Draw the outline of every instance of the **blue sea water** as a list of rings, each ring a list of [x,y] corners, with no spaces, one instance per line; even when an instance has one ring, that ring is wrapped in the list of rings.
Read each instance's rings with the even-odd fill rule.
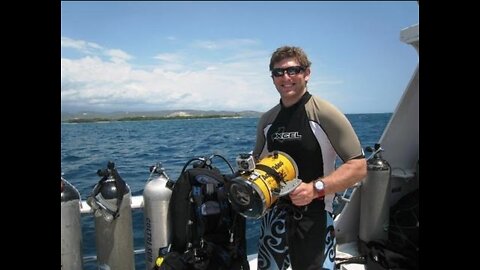
[[[144,186],[149,176],[149,167],[161,161],[170,179],[177,179],[185,163],[192,158],[217,154],[223,156],[235,168],[235,158],[241,153],[246,153],[252,150],[255,142],[255,131],[258,118],[216,118],[212,119],[173,120],[114,122],[82,123],[75,124],[61,123],[61,164],[63,177],[78,189],[83,201],[89,196],[100,178],[96,175],[97,170],[106,168],[108,161],[113,161],[119,173],[130,187],[133,196],[142,195]],[[351,114],[347,116],[358,135],[363,147],[372,146],[377,143],[392,114],[387,112],[378,114]],[[90,257],[96,255],[95,240],[95,229],[92,215],[82,215],[83,256]],[[133,211],[134,249],[139,250],[144,248],[143,227],[143,211]],[[256,241],[259,235],[259,220],[247,220],[247,250],[249,254],[256,252]],[[135,255],[136,270],[145,270],[144,253]],[[223,160],[214,158],[215,165],[228,174],[230,170]],[[92,270],[97,269],[96,261],[86,260],[84,270]]]

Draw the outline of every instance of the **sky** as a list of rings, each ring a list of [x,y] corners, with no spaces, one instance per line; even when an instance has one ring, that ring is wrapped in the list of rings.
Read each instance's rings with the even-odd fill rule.
[[[182,110],[215,110],[240,111],[249,110],[263,112],[278,104],[280,97],[270,77],[269,66],[271,54],[276,48],[286,45],[302,47],[312,63],[308,91],[329,101],[345,113],[374,113],[393,112],[418,64],[419,56],[414,47],[400,41],[400,31],[419,22],[419,9],[417,1],[361,2],[285,1],[160,1],[156,2],[114,1],[61,1],[61,112],[97,111],[95,112]]]

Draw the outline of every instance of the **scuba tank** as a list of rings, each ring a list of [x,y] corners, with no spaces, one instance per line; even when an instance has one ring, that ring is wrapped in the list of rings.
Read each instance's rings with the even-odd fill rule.
[[[391,190],[390,185],[390,179],[391,171],[389,163],[383,159],[381,154],[384,150],[380,146],[380,144],[375,144],[374,149],[367,147],[365,151],[373,152],[367,160],[367,175],[360,189],[361,191],[361,196],[359,236],[360,240],[366,243],[373,240],[388,240],[389,211],[389,199]]]
[[[168,249],[170,234],[170,225],[168,221],[168,208],[170,199],[172,192],[166,185],[169,179],[161,163],[157,163],[156,165],[150,167],[150,176],[143,193],[144,211],[144,228],[146,267],[147,270],[152,269],[155,265],[155,261],[159,253],[160,249]]]
[[[135,269],[134,253],[133,246],[133,237],[131,203],[131,195],[129,187],[120,176],[114,167],[114,163],[109,161],[106,169],[97,171],[97,174],[102,177],[94,188],[92,194],[86,201],[91,207],[94,213],[95,230],[98,270],[130,270]]]
[[[77,189],[62,177],[61,178],[61,270],[83,270],[82,240],[81,224],[80,203],[80,195]]]

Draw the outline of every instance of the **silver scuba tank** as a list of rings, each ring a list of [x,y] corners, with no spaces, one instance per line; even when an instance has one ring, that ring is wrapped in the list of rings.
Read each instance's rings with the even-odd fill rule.
[[[61,178],[61,270],[83,270],[82,236],[81,225],[80,202],[80,195],[77,189],[62,177]]]
[[[170,225],[168,221],[168,206],[172,192],[166,185],[169,179],[161,163],[157,163],[156,165],[150,167],[150,175],[149,180],[145,186],[143,193],[144,211],[144,231],[145,245],[146,269],[149,270],[155,266],[155,261],[159,254],[159,249],[167,249],[170,238]]]
[[[94,213],[94,219],[98,270],[130,270],[135,269],[135,265],[133,243],[133,236],[131,202],[131,194],[130,189],[120,176],[115,168],[114,162],[109,162],[106,169],[97,171],[97,174],[102,177],[94,188],[91,196],[87,199],[87,203],[91,206]]]
[[[383,150],[380,146],[380,144],[376,144],[373,150],[369,147],[367,147],[366,151],[374,151],[367,161],[367,175],[360,189],[361,191],[360,223],[359,230],[359,238],[366,243],[372,240],[388,240],[389,212],[389,199],[391,191],[390,184],[390,179],[391,171],[389,163],[383,159],[381,153]]]

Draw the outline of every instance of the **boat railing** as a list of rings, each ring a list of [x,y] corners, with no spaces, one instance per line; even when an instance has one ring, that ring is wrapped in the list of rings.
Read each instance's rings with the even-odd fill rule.
[[[131,209],[134,210],[143,209],[144,205],[143,198],[142,194],[137,196],[132,196],[131,199]],[[82,215],[93,214],[93,210],[92,209],[85,200],[82,200],[80,204],[80,212]]]

